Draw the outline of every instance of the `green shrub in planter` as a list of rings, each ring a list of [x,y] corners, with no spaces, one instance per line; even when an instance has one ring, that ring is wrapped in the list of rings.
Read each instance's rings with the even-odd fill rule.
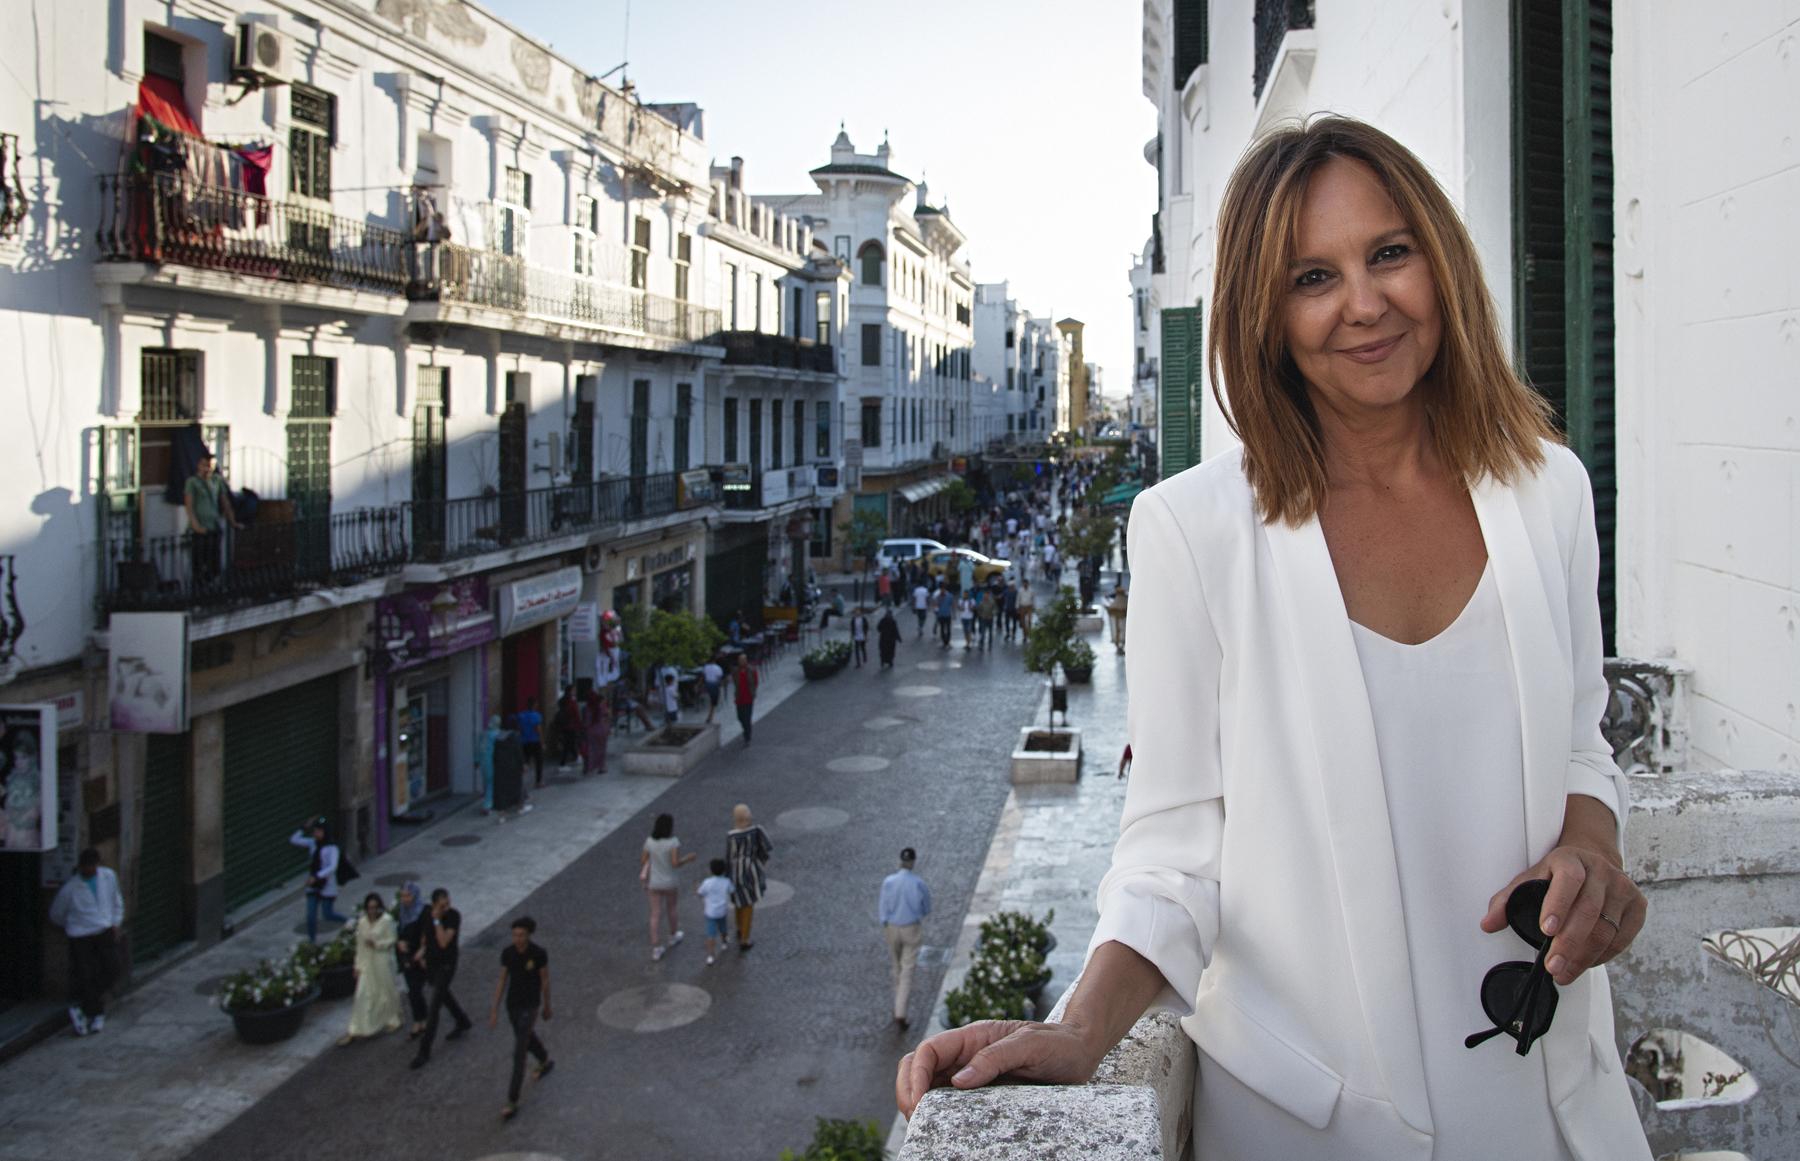
[[[1055,911],[1052,907],[1041,921],[1024,911],[999,911],[980,925],[979,940],[982,945],[994,944],[999,945],[1017,944],[1033,947],[1042,952],[1048,950],[1051,945],[1049,926],[1054,921]]]
[[[253,967],[228,976],[219,987],[218,1000],[220,1008],[227,1013],[244,1012],[273,1012],[288,1008],[310,997],[317,983],[317,970],[296,958],[279,965],[265,959]]]
[[[817,1118],[813,1140],[804,1152],[797,1153],[792,1150],[783,1150],[779,1161],[886,1161],[885,1139],[876,1123],[822,1118]]]
[[[1027,1000],[1024,988],[1014,984],[1007,965],[979,953],[960,986],[946,994],[946,1009],[950,1026],[958,1027],[980,1020],[1024,1020]]]

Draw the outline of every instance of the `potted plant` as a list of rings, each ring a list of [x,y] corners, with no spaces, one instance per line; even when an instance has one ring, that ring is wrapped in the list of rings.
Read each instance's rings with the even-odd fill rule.
[[[851,647],[848,642],[834,641],[822,644],[801,657],[801,662],[804,674],[809,679],[818,679],[832,675],[844,668],[851,658]]]
[[[1000,911],[981,923],[979,930],[980,943],[1017,943],[1031,946],[1046,955],[1057,946],[1056,938],[1049,928],[1055,917],[1055,911],[1052,907],[1040,921],[1026,911]]]
[[[875,1121],[860,1121],[816,1118],[815,1134],[805,1152],[797,1153],[792,1150],[783,1150],[779,1161],[885,1161],[886,1156],[884,1135]]]
[[[999,1020],[1027,1018],[1027,999],[1023,990],[1015,985],[1000,965],[983,954],[978,954],[960,986],[945,995],[944,1025],[952,1028],[987,1019]]]
[[[219,1007],[232,1019],[238,1039],[247,1044],[268,1044],[291,1038],[300,1029],[306,1010],[318,996],[317,974],[304,962],[291,958],[279,964],[266,960],[226,978],[218,993]]]
[[[1095,661],[1095,654],[1092,648],[1085,640],[1071,639],[1065,646],[1058,658],[1070,683],[1083,684],[1090,684]]]
[[[1048,675],[1056,664],[1063,662],[1065,654],[1076,637],[1076,623],[1080,613],[1075,590],[1064,585],[1054,598],[1040,607],[1035,621],[1026,639],[1023,655],[1026,670]]]
[[[347,925],[331,940],[322,944],[303,942],[297,945],[292,959],[314,973],[318,981],[321,999],[327,1000],[348,998],[354,995],[355,987],[354,963],[355,959],[355,942],[354,925]]]

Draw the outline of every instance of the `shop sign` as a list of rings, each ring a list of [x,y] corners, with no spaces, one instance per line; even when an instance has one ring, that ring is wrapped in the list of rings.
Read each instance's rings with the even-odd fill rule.
[[[85,724],[85,696],[83,691],[78,690],[61,695],[51,700],[56,709],[56,724],[60,730],[80,729]]]
[[[954,457],[951,463],[951,467],[952,471],[958,474],[966,474],[968,467],[968,461],[966,457]]]
[[[579,566],[569,566],[549,573],[516,582],[501,589],[498,606],[500,634],[505,636],[527,627],[557,620],[572,613],[578,605],[582,587],[582,574]]]
[[[702,468],[680,473],[678,477],[678,508],[685,509],[718,502],[719,490],[712,477],[710,470]]]
[[[57,848],[58,791],[57,772],[57,708],[51,703],[24,705],[0,705],[0,796],[0,851],[47,852]]]
[[[695,557],[694,544],[690,540],[659,552],[643,554],[639,559],[638,577],[654,574],[658,572],[688,562]]]
[[[578,605],[568,619],[568,640],[577,643],[595,643],[598,639],[598,607],[596,603],[589,602]]]
[[[762,503],[764,507],[772,506],[790,499],[789,474],[785,471],[770,471],[764,473],[762,484]]]
[[[817,467],[816,484],[820,489],[835,489],[839,487],[840,471],[836,465],[821,465]]]
[[[188,729],[189,646],[185,613],[114,613],[110,620],[108,670],[110,724],[113,731],[180,735]]]
[[[720,486],[722,491],[726,493],[751,491],[754,483],[752,470],[748,464],[726,464],[720,470]]]
[[[489,592],[486,577],[467,577],[437,585],[419,586],[377,602],[378,663],[390,669],[401,668],[448,655],[494,638],[494,618],[489,606]]]

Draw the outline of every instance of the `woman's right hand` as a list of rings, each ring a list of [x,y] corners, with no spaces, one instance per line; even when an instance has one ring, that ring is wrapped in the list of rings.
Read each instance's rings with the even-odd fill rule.
[[[1081,1029],[1073,1025],[1020,1021],[980,1021],[927,1038],[901,1060],[896,1079],[896,1099],[900,1112],[909,1118],[925,1094],[932,1088],[948,1086],[963,1090],[981,1087],[1001,1078],[1055,1084],[1081,1084],[1090,1079],[1101,1058],[1084,1039]]]

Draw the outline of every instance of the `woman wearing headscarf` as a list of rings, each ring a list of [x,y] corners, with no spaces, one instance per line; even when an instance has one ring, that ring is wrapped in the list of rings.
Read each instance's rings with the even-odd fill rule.
[[[897,645],[901,638],[901,631],[890,607],[886,609],[877,625],[878,650],[881,666],[890,669],[894,663]]]
[[[395,910],[396,938],[394,949],[400,970],[406,982],[408,1003],[412,1017],[409,1039],[417,1037],[424,1028],[428,1013],[425,992],[427,980],[426,970],[415,958],[429,929],[427,922],[428,910],[420,882],[410,880],[400,889]]]
[[[400,1002],[391,953],[397,947],[397,925],[394,916],[388,913],[379,894],[372,892],[366,896],[355,929],[355,955],[354,966],[356,985],[348,1030],[338,1041],[339,1046],[347,1045],[356,1039],[398,1030],[402,1023]]]
[[[733,886],[731,901],[735,911],[739,953],[750,951],[752,945],[750,938],[754,907],[766,888],[765,865],[772,851],[772,845],[763,829],[754,824],[749,806],[740,803],[733,808],[733,826],[727,836],[727,862]]]
[[[606,754],[611,725],[611,712],[605,696],[598,687],[589,689],[582,711],[585,739],[583,750],[584,774],[606,773]]]

